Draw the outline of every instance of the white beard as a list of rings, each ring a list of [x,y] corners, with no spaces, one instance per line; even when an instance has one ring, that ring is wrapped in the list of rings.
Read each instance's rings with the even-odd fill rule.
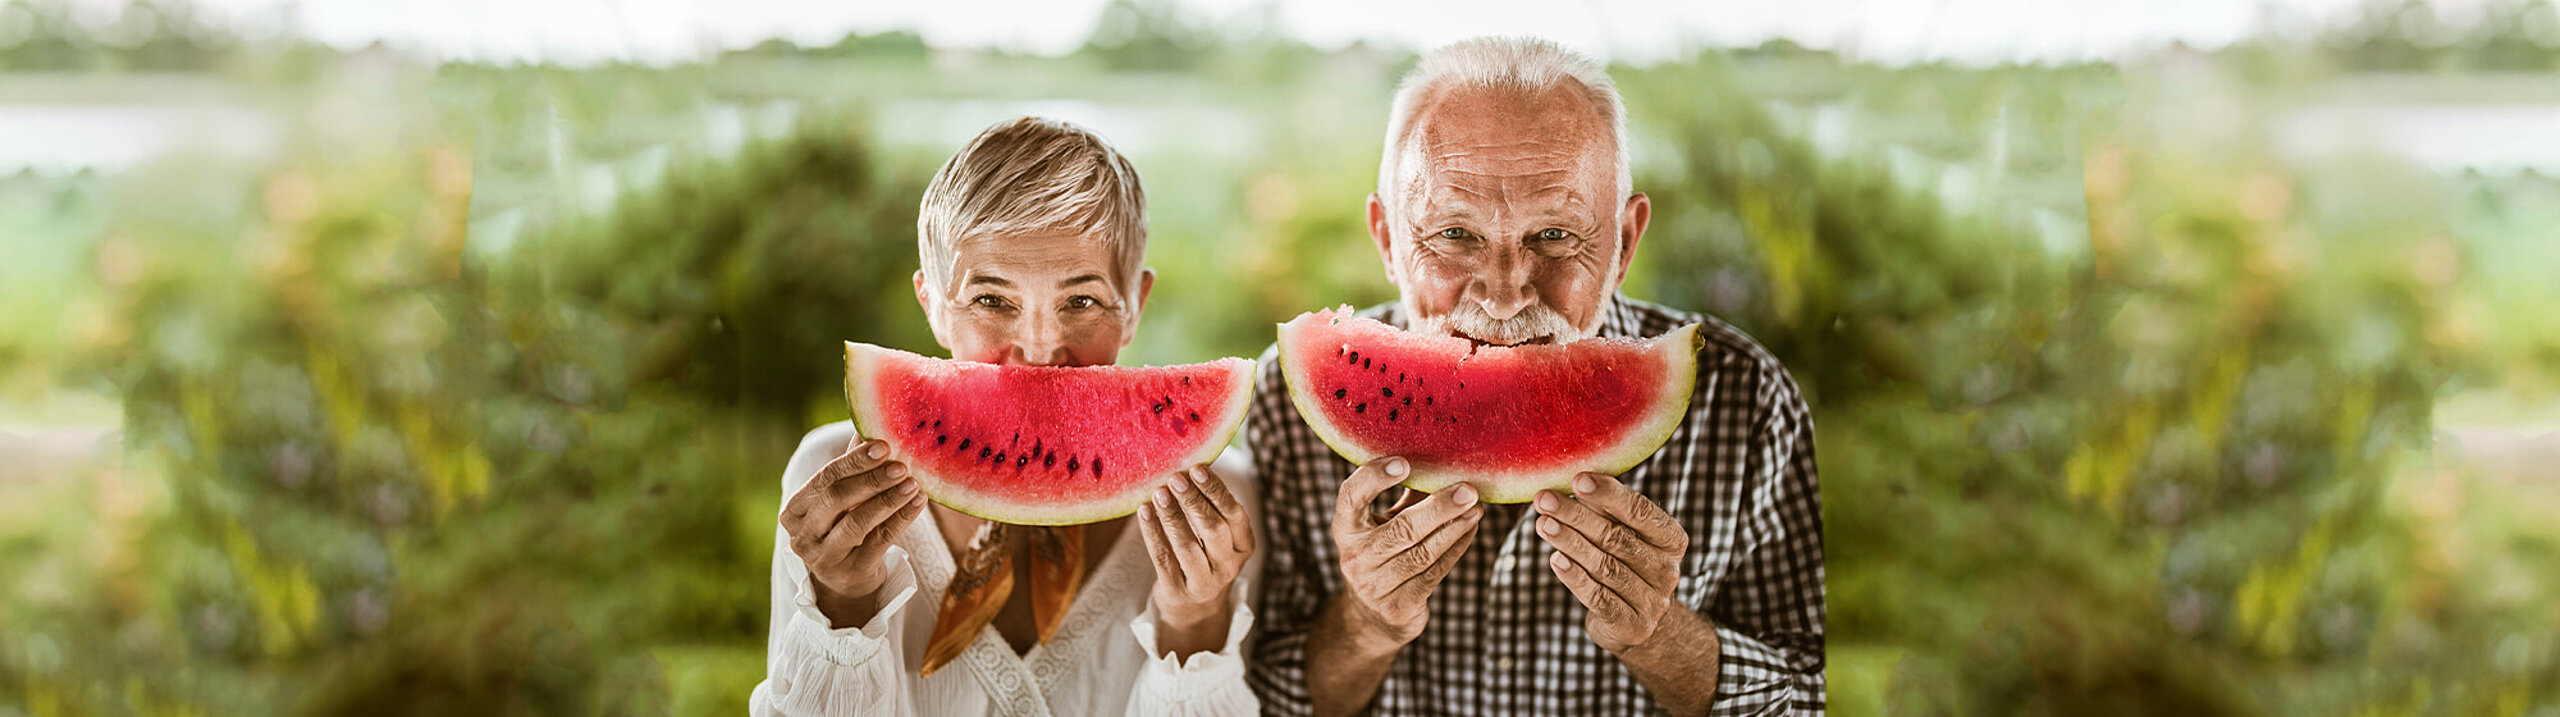
[[[1494,319],[1477,303],[1463,302],[1444,315],[1430,318],[1412,317],[1409,322],[1412,331],[1429,335],[1457,335],[1490,344],[1509,346],[1545,339],[1557,344],[1565,344],[1588,337],[1589,333],[1575,326],[1560,314],[1540,303],[1532,303],[1508,319]],[[1410,315],[1413,303],[1408,300],[1405,304]]]

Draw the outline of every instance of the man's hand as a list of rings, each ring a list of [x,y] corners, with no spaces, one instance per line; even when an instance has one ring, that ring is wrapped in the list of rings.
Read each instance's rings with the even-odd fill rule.
[[[1539,535],[1556,549],[1550,566],[1588,611],[1585,627],[1596,644],[1618,655],[1649,641],[1663,624],[1666,613],[1684,610],[1673,597],[1689,538],[1676,520],[1659,506],[1606,474],[1584,473],[1574,478],[1572,499],[1544,490],[1536,499]]]
[[[1151,502],[1141,505],[1138,521],[1155,567],[1156,579],[1150,599],[1157,612],[1159,649],[1181,657],[1196,652],[1216,650],[1223,644],[1231,617],[1230,589],[1255,547],[1252,529],[1242,506],[1218,476],[1202,465],[1178,472],[1165,486],[1157,489]]]
[[[878,607],[875,594],[886,580],[885,552],[924,509],[925,498],[902,462],[886,460],[890,449],[884,442],[855,440],[846,453],[820,468],[804,486],[783,503],[778,522],[789,537],[790,548],[806,565],[819,609],[839,628],[866,623]]]
[[[1400,646],[1417,638],[1429,618],[1427,599],[1473,541],[1483,510],[1471,485],[1459,482],[1432,494],[1410,491],[1387,516],[1376,515],[1370,507],[1376,497],[1405,478],[1411,467],[1401,458],[1385,457],[1361,466],[1340,486],[1331,531],[1348,588],[1337,600],[1348,600],[1346,616],[1359,626]]]

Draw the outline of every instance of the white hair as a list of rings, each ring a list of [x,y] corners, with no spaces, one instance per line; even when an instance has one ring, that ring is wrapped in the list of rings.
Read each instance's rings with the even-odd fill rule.
[[[921,267],[939,291],[949,291],[957,277],[951,276],[959,242],[968,237],[1057,230],[1072,231],[1098,238],[1111,249],[1124,291],[1135,293],[1147,236],[1145,195],[1136,171],[1126,158],[1093,131],[1068,122],[1027,116],[996,123],[974,138],[939,169],[924,191],[917,221]]]
[[[1494,90],[1533,96],[1571,83],[1610,126],[1616,161],[1615,174],[1617,197],[1622,200],[1633,191],[1624,104],[1601,63],[1548,40],[1526,37],[1480,37],[1442,47],[1421,58],[1418,67],[1403,78],[1393,100],[1378,176],[1378,193],[1393,208],[1398,168],[1414,117],[1425,103],[1456,89]]]

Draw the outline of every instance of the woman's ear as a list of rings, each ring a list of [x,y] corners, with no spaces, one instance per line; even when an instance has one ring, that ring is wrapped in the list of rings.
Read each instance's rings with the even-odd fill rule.
[[[1137,291],[1132,306],[1133,310],[1128,313],[1128,325],[1122,337],[1122,346],[1126,347],[1133,341],[1146,305],[1150,296],[1156,273],[1150,268],[1142,268],[1138,281]]]
[[[919,269],[911,275],[911,281],[916,299],[928,322],[928,326],[938,344],[949,350],[951,343],[945,336],[945,323],[943,313],[943,302],[932,301],[923,272]]]

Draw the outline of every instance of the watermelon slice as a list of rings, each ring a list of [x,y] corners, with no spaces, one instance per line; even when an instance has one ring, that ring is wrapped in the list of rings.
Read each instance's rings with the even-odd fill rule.
[[[967,514],[999,522],[1030,525],[1066,525],[1096,522],[1129,515],[1177,470],[1214,460],[1242,422],[1253,391],[1253,361],[1236,358],[1171,367],[1028,367],[940,359],[847,341],[845,388],[859,434],[888,442],[894,459],[904,462],[932,500]]]
[[[1384,456],[1402,456],[1412,465],[1405,486],[1431,493],[1461,480],[1473,484],[1488,503],[1526,503],[1544,488],[1568,492],[1571,477],[1585,471],[1617,475],[1643,462],[1667,440],[1687,411],[1696,380],[1697,326],[1691,325],[1650,340],[1589,339],[1564,345],[1484,346],[1463,338],[1412,333],[1352,313],[1346,308],[1304,314],[1279,327],[1279,358],[1292,402],[1317,435],[1342,456],[1357,464]]]

